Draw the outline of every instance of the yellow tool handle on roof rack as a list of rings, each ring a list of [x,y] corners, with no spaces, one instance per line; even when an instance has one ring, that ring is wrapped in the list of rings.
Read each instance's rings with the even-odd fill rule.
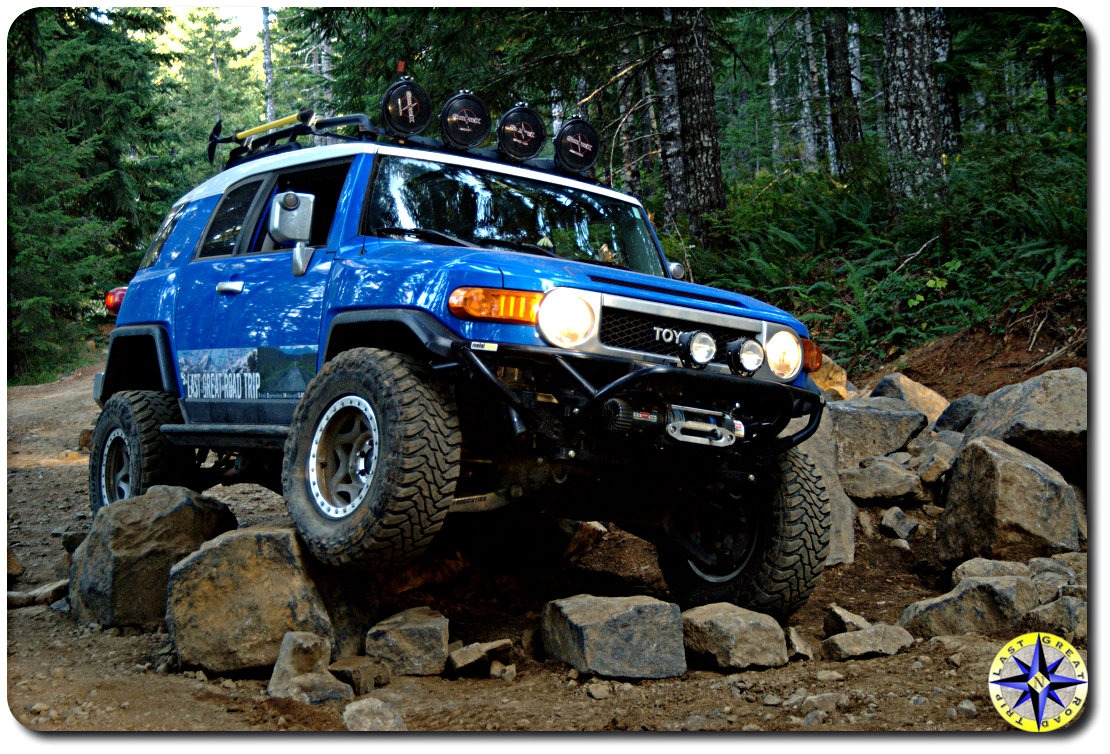
[[[269,130],[279,128],[301,122],[308,122],[311,118],[312,114],[311,110],[302,110],[302,111],[292,115],[249,129],[235,133],[234,139],[241,140],[262,133]]]

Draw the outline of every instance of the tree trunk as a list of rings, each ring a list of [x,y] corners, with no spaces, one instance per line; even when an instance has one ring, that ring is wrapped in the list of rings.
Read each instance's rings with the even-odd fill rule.
[[[898,199],[923,196],[930,185],[938,182],[943,176],[940,154],[940,121],[933,66],[934,53],[929,10],[914,8],[885,8],[882,12],[884,47],[884,73],[885,117],[889,158],[889,190],[897,203]]]
[[[862,93],[862,60],[860,48],[860,31],[859,22],[856,16],[857,11],[852,8],[849,24],[848,46],[851,69],[851,89],[852,95],[855,100],[857,113],[861,107]]]
[[[862,125],[856,101],[852,91],[853,77],[851,68],[847,18],[844,9],[836,8],[830,10],[824,24],[829,92],[829,111],[831,119],[831,132],[836,162],[842,176],[849,180],[856,175],[861,167],[861,151],[863,140]]]
[[[812,87],[812,80],[807,69],[807,55],[803,45],[800,50],[799,64],[797,68],[797,78],[798,94],[801,106],[801,114],[797,122],[797,127],[801,144],[801,159],[803,172],[811,172],[816,169],[817,157],[816,134],[814,128],[812,101],[813,96]],[[798,38],[804,39],[805,32],[803,20],[799,17],[795,22],[795,28]]]
[[[682,148],[682,125],[678,101],[674,47],[667,47],[662,52],[656,64],[656,78],[658,87],[660,119],[659,129],[664,181],[664,225],[671,225],[677,213],[684,211],[686,205],[685,200],[684,171]],[[671,11],[664,11],[665,20],[671,24]]]
[[[266,121],[271,122],[276,119],[273,85],[274,71],[273,67],[270,31],[270,9],[262,6],[263,64],[265,83],[265,99]]]
[[[691,233],[696,243],[705,249],[720,246],[711,222],[714,214],[724,210],[726,203],[722,173],[719,137],[715,103],[714,72],[709,46],[709,28],[704,9],[684,8],[673,9],[676,83],[681,121],[682,146],[687,202]]]
[[[812,26],[812,15],[809,8],[805,8],[803,15],[804,32],[805,38],[806,60],[809,74],[810,106],[812,122],[811,128],[813,136],[814,165],[820,163],[824,157],[824,124],[825,116],[820,84],[820,77]]]
[[[952,155],[961,151],[959,105],[955,89],[948,77],[942,70],[937,70],[940,135],[940,146],[943,154]],[[933,21],[935,56],[939,68],[951,60],[952,46],[952,34],[947,8],[934,8],[933,13]]]
[[[648,104],[648,118],[643,119],[642,137],[644,138],[644,151],[648,153],[654,152],[661,153],[661,146],[659,142],[659,124],[656,105],[656,96],[651,83],[649,67],[645,65],[640,68],[640,83],[642,95]],[[641,58],[644,54],[644,41],[642,35],[637,35],[637,41]],[[654,160],[649,156],[645,161],[645,169],[651,170]]]
[[[782,118],[782,108],[777,91],[778,77],[777,54],[775,43],[775,24],[773,12],[768,12],[766,22],[767,31],[766,35],[769,53],[768,82],[769,104],[771,123],[771,163],[772,169],[776,169],[781,162],[782,138],[781,134]]]
[[[637,196],[641,195],[640,169],[638,159],[638,150],[634,149],[635,141],[635,119],[632,113],[635,88],[635,78],[630,75],[623,80],[618,80],[618,103],[620,119],[620,127],[619,131],[623,163],[622,176],[627,192]],[[627,69],[631,62],[631,52],[627,43],[622,46],[621,55],[621,70]]]

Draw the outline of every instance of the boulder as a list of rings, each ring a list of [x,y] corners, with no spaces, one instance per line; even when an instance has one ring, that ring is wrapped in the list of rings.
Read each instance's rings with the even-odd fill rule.
[[[921,481],[917,474],[895,463],[880,458],[865,468],[849,469],[842,469],[839,476],[845,492],[852,498],[864,505],[878,505],[891,500],[900,500],[913,495],[921,489]]]
[[[826,354],[823,354],[821,365],[818,370],[810,374],[815,384],[824,391],[834,400],[838,401],[858,397],[860,391],[850,380],[845,370]]]
[[[1063,563],[1075,573],[1075,579],[1071,583],[1087,585],[1087,552],[1068,552],[1066,553],[1061,553],[1051,556],[1052,560],[1057,560]]]
[[[926,638],[940,635],[1005,632],[1012,630],[1025,614],[1039,605],[1037,593],[1031,581],[1017,576],[971,577],[963,579],[955,589],[943,595],[913,603],[902,612],[897,623],[915,636]]]
[[[893,655],[913,644],[913,637],[903,628],[882,623],[877,623],[865,629],[834,635],[822,641],[822,653],[825,658],[836,661],[841,661],[885,655]]]
[[[887,397],[859,398],[829,404],[826,409],[832,418],[837,452],[837,461],[840,469],[855,469],[866,456],[883,456],[900,450],[927,425],[927,417],[903,401]]]
[[[904,401],[914,409],[926,415],[930,423],[935,423],[943,412],[948,408],[950,402],[938,393],[900,373],[893,373],[885,376],[877,383],[870,393],[870,397],[890,397]]]
[[[1065,596],[1034,609],[1024,616],[1022,627],[1029,632],[1047,632],[1063,638],[1069,642],[1087,642],[1087,601],[1072,597]]]
[[[1088,586],[1084,585],[1064,585],[1058,588],[1057,597],[1074,597],[1086,602],[1088,597]]]
[[[286,632],[307,631],[331,641],[332,630],[328,614],[306,566],[311,557],[293,528],[270,525],[262,525],[222,534],[170,569],[166,622],[181,663],[200,666],[211,674],[274,665]]]
[[[375,576],[365,571],[359,571],[328,565],[308,556],[306,560],[308,571],[327,612],[332,628],[332,647],[333,657],[359,656],[364,654],[366,632],[378,621],[381,587]]]
[[[548,657],[562,661],[579,672],[611,677],[646,678],[680,677],[686,670],[682,617],[677,605],[644,596],[616,597],[600,597],[584,594],[547,603],[544,607],[541,621],[545,651]]]
[[[788,656],[790,660],[798,659],[813,660],[816,655],[812,646],[801,635],[795,627],[791,626],[786,629],[785,635],[786,639]]]
[[[951,584],[954,589],[965,578],[974,577],[1016,576],[1028,579],[1032,579],[1032,574],[1026,564],[1017,562],[1009,561],[992,560],[983,558],[973,558],[961,564],[954,569],[951,576]]]
[[[892,507],[884,512],[880,522],[880,529],[897,539],[908,540],[919,527],[920,522],[906,514],[898,507]]]
[[[947,444],[957,451],[962,446],[965,436],[963,433],[947,430],[937,432],[929,439],[934,442]]]
[[[1046,604],[1056,599],[1059,588],[1068,584],[1068,577],[1060,573],[1046,571],[1033,576],[1031,580],[1036,590],[1040,604]]]
[[[491,642],[483,642],[470,644],[449,653],[447,663],[447,669],[454,673],[460,673],[469,670],[476,670],[487,671],[492,661],[498,661],[506,665],[509,661],[513,644],[512,639],[501,639]]]
[[[1053,573],[1065,577],[1064,583],[1075,583],[1076,573],[1067,563],[1057,558],[1036,557],[1029,560],[1026,564],[1032,576],[1036,576],[1045,573]]]
[[[984,397],[971,393],[951,402],[936,420],[933,429],[938,432],[947,430],[961,433],[973,419],[983,403]]]
[[[943,442],[932,442],[927,445],[923,453],[915,459],[915,463],[911,464],[910,468],[918,474],[922,483],[931,484],[938,482],[950,469],[957,455],[956,447]]]
[[[1030,558],[1078,549],[1079,535],[1075,493],[1058,473],[1034,457],[990,437],[977,437],[961,450],[951,473],[945,510],[937,522],[936,539],[938,558],[948,563],[980,557],[1024,562]]]
[[[154,628],[166,621],[167,583],[173,565],[198,549],[206,541],[237,527],[236,519],[227,506],[213,499],[181,487],[154,486],[145,494],[122,503],[103,507],[96,513],[90,533],[74,551],[70,573],[71,606],[79,622],[111,626],[127,625]]]
[[[813,462],[821,476],[830,499],[830,528],[829,551],[825,561],[826,567],[841,564],[851,564],[854,560],[855,543],[854,532],[854,518],[856,514],[856,507],[846,494],[839,480],[836,443],[833,430],[833,423],[826,409],[815,433],[799,446]],[[792,419],[782,434],[789,435],[800,431],[808,421],[807,416]]]
[[[328,670],[331,647],[329,639],[308,632],[287,632],[282,641],[267,690],[268,695],[275,698],[290,698],[304,703],[317,704],[328,700],[353,698],[353,691],[351,687],[335,678]]]
[[[1080,367],[1047,372],[1017,385],[1006,386],[988,395],[972,421],[965,430],[965,445],[978,437],[992,437],[1036,457],[1068,479],[1085,487],[1087,474],[1087,372]]]
[[[441,674],[446,666],[448,654],[448,618],[426,606],[412,608],[389,617],[371,628],[365,639],[365,656],[386,660],[394,674],[420,676]]]
[[[351,731],[407,731],[402,714],[393,705],[373,697],[354,701],[345,707],[342,715],[345,726]]]
[[[376,688],[389,684],[392,675],[388,663],[381,659],[362,656],[344,656],[328,666],[329,672],[353,689],[355,696],[362,696]]]
[[[873,626],[866,619],[839,606],[834,603],[829,605],[823,621],[823,628],[826,637],[848,632],[864,630]]]
[[[711,661],[717,669],[742,669],[752,667],[779,667],[786,664],[789,658],[784,632],[777,622],[769,616],[748,610],[729,603],[718,603],[696,607],[681,613],[686,653]]]

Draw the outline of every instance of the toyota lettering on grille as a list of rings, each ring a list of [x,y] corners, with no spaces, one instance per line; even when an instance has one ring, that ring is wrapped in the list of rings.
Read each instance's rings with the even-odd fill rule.
[[[655,340],[667,343],[677,343],[679,338],[687,332],[664,327],[654,326]]]

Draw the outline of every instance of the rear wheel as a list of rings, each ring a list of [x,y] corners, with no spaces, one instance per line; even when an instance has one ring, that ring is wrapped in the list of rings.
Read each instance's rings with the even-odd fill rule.
[[[287,506],[306,544],[319,560],[335,565],[381,567],[398,565],[423,552],[443,523],[452,502],[459,469],[461,437],[455,405],[444,385],[433,380],[418,361],[402,354],[359,347],[336,357],[312,380],[296,410],[285,449],[281,483]]]
[[[670,539],[660,545],[659,565],[673,597],[685,608],[715,602],[728,602],[784,620],[804,604],[820,579],[829,547],[830,506],[828,494],[817,470],[804,452],[795,448],[784,453],[762,486],[742,499],[718,501],[718,505],[699,509],[669,531]],[[695,553],[711,554],[711,560]]]
[[[104,506],[144,494],[153,485],[173,482],[176,468],[173,447],[160,431],[161,424],[176,424],[182,421],[176,397],[166,393],[150,391],[122,391],[111,396],[98,418],[91,445],[89,484],[90,504],[94,512]]]

